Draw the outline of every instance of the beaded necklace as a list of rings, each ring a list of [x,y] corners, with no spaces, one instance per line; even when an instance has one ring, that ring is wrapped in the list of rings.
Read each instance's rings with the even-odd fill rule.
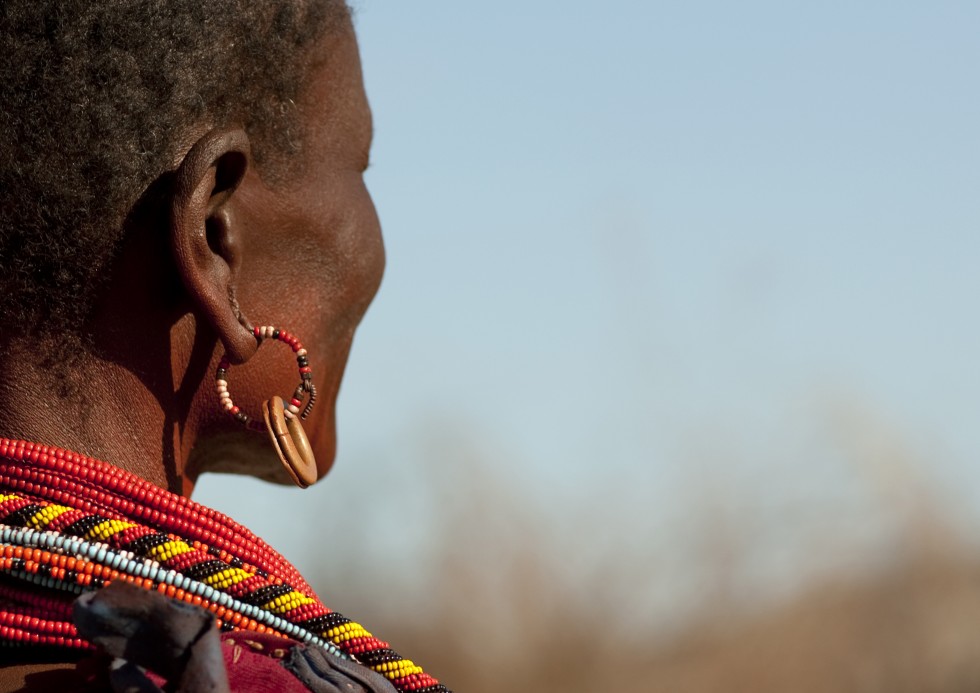
[[[86,650],[94,646],[79,637],[71,620],[72,602],[77,595],[119,579],[210,610],[222,629],[274,633],[315,646],[335,656],[352,659],[385,676],[399,692],[450,693],[446,687],[355,622],[325,607],[292,565],[249,530],[223,514],[165,490],[105,462],[54,447],[0,438],[0,575],[8,577],[0,586],[0,645],[44,645]]]

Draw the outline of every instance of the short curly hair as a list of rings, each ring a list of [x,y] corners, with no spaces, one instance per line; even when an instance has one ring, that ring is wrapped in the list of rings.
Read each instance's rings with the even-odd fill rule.
[[[121,243],[125,216],[152,182],[174,165],[194,128],[238,121],[249,132],[257,165],[274,169],[301,145],[290,107],[306,75],[308,48],[349,21],[346,0],[5,0],[0,7],[0,209],[0,319],[31,335],[75,329],[89,314],[110,261]]]

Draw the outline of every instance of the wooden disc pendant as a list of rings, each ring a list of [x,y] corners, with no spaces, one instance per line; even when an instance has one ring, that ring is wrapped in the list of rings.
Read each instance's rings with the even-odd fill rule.
[[[262,403],[262,411],[269,436],[285,469],[296,485],[304,489],[317,481],[318,475],[315,457],[298,415],[286,418],[284,403],[281,397],[275,396]]]

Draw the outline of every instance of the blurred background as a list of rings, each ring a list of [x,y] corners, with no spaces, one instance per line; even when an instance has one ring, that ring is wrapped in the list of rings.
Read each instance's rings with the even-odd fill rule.
[[[377,134],[368,179],[385,228],[389,262],[384,285],[358,334],[339,404],[340,451],[328,480],[305,492],[243,479],[204,478],[196,496],[250,526],[295,562],[330,606],[356,618],[459,691],[980,691],[980,426],[980,327],[976,318],[980,250],[979,3],[950,1],[786,2],[524,0],[487,3],[355,1],[356,19]]]

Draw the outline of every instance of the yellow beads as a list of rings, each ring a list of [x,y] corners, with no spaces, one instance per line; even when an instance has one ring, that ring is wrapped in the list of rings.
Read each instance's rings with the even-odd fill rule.
[[[270,595],[258,610],[266,616],[275,614],[297,626],[307,621],[323,624],[346,620],[339,614],[328,610],[318,600],[295,589],[279,577],[254,568],[220,547],[208,546],[198,541],[190,542],[166,531],[167,522],[151,525],[106,518],[99,514],[11,494],[0,493],[0,504],[10,504],[4,517],[17,513],[15,520],[31,530],[43,530],[68,522],[74,536],[84,528],[84,555],[61,555],[28,545],[28,533],[13,527],[17,542],[5,548],[3,571],[11,571],[15,557],[23,562],[25,571],[32,575],[44,575],[59,584],[93,586],[96,579],[104,581],[127,580],[147,590],[156,590],[173,598],[204,606],[214,612],[224,625],[237,629],[287,633],[291,629],[253,620],[250,609],[220,605],[228,602],[214,597],[201,583],[248,605],[260,594]],[[356,622],[346,622],[316,633],[391,681],[399,691],[431,690],[450,692],[412,661],[402,657]],[[179,581],[155,570],[153,563],[188,578]],[[52,621],[63,632],[71,634],[69,621]],[[246,549],[245,555],[256,555],[256,551]],[[84,573],[79,566],[83,565],[92,569]],[[25,518],[24,508],[34,513]],[[12,639],[4,635],[1,644]]]
[[[159,562],[165,562],[176,556],[186,553],[194,549],[181,540],[172,540],[162,544],[151,548],[148,552],[150,556]]]
[[[44,529],[52,520],[72,509],[66,506],[54,505],[50,505],[43,508],[28,520],[27,525],[37,529]]]
[[[270,601],[262,606],[263,608],[280,613],[284,613],[298,607],[307,604],[314,603],[316,601],[295,590]]]
[[[374,671],[382,674],[388,679],[393,680],[405,677],[410,675],[423,673],[423,669],[410,660],[404,659],[395,661],[382,663],[371,667]]]
[[[106,520],[94,526],[87,532],[85,536],[90,539],[96,539],[105,541],[115,534],[126,529],[137,526],[136,524],[119,520],[112,519]]]
[[[372,634],[365,629],[360,624],[353,622],[342,624],[328,630],[325,635],[336,644],[342,643],[355,638],[366,637],[373,637]]]
[[[203,582],[219,589],[224,590],[253,576],[254,575],[239,568],[230,567],[215,574],[204,578]]]

